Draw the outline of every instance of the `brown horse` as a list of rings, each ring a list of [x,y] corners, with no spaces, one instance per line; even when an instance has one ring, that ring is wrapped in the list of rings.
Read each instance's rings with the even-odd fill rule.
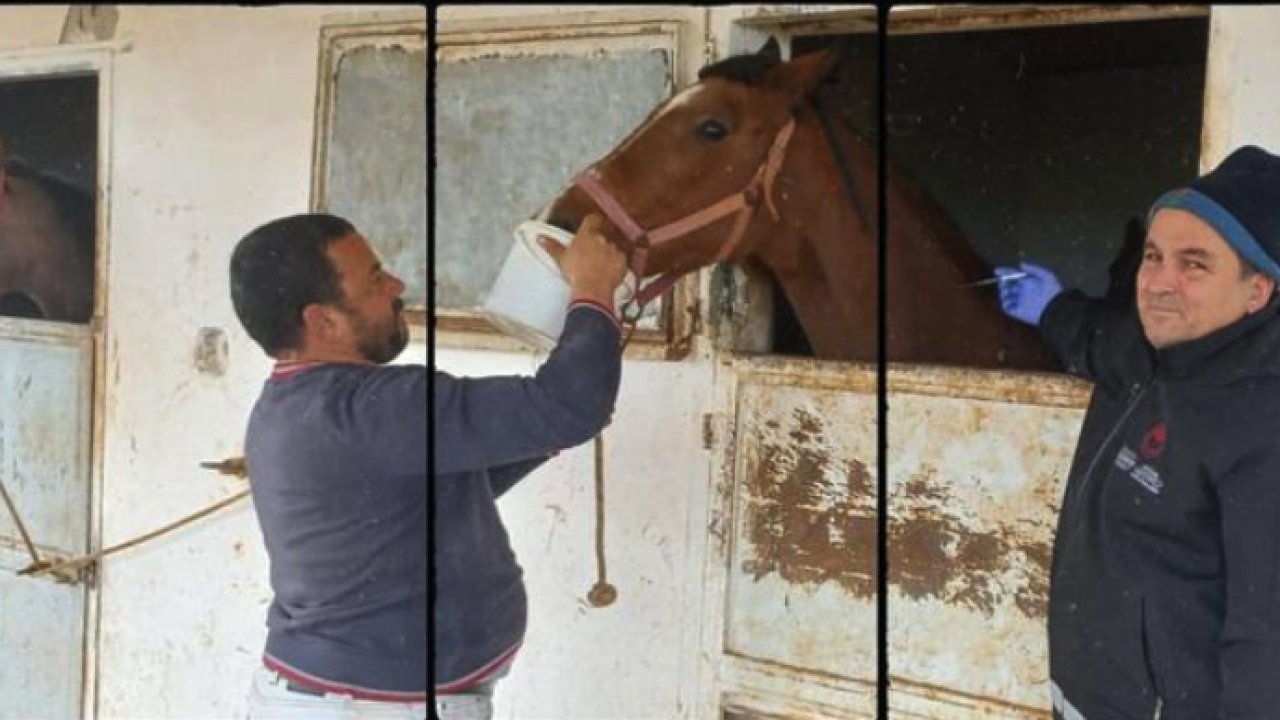
[[[0,315],[83,323],[89,320],[93,311],[94,246],[94,214],[92,197],[68,182],[41,172],[18,160],[4,158],[4,146],[0,141]]]
[[[542,220],[573,231],[587,212],[607,214],[610,239],[630,252],[632,267],[643,278],[661,276],[652,292],[664,290],[675,277],[720,260],[762,265],[780,284],[818,357],[862,361],[876,359],[878,276],[876,153],[873,147],[835,119],[820,117],[811,96],[837,60],[833,51],[815,52],[784,63],[772,38],[758,53],[733,57],[702,69],[697,82],[656,108],[618,147],[582,174],[539,215]],[[908,177],[888,168],[887,355],[889,361],[1030,369],[1057,367],[1035,330],[1003,316],[993,287],[963,287],[992,273],[945,214]]]

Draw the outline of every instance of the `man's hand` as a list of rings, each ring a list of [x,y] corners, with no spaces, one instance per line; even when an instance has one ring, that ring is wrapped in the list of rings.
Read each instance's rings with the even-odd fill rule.
[[[606,239],[600,230],[604,220],[598,215],[592,214],[585,217],[577,233],[567,248],[555,240],[539,236],[539,243],[556,261],[571,285],[571,298],[590,300],[612,309],[614,305],[614,292],[624,279],[627,268],[626,256]]]
[[[1062,285],[1053,272],[1040,266],[1023,262],[1018,269],[1003,267],[995,267],[995,274],[1001,279],[998,285],[1002,309],[1008,315],[1030,325],[1038,325],[1045,308],[1054,297],[1062,291]],[[1011,279],[1003,279],[1011,275],[1021,276]]]

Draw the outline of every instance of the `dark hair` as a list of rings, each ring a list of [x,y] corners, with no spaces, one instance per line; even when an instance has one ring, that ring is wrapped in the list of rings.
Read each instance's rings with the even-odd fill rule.
[[[1241,271],[1240,275],[1241,279],[1248,279],[1258,274],[1263,272],[1259,267],[1248,259],[1244,257],[1244,255],[1232,248],[1241,263]]]
[[[306,305],[316,303],[336,303],[343,299],[339,276],[325,252],[332,242],[355,232],[353,225],[343,218],[326,214],[299,214],[271,221],[251,231],[237,244],[230,261],[230,282],[231,298],[236,313],[247,333],[273,358],[280,350],[299,349],[303,328],[302,311]]]

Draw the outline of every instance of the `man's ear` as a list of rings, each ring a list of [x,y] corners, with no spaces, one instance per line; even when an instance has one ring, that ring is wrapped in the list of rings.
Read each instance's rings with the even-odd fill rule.
[[[1248,315],[1256,312],[1266,306],[1275,292],[1276,286],[1276,280],[1266,273],[1261,271],[1254,274],[1250,282],[1250,294],[1247,306]]]
[[[318,303],[312,303],[303,307],[302,316],[304,327],[304,334],[322,332],[328,330],[332,325],[332,321],[326,308]]]

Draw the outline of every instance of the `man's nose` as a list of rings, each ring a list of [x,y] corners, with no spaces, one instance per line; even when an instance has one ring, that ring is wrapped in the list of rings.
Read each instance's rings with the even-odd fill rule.
[[[1154,294],[1166,294],[1174,290],[1176,277],[1171,268],[1165,263],[1159,263],[1145,269],[1139,280],[1139,286],[1143,291]]]
[[[392,297],[400,297],[403,293],[406,287],[405,283],[395,275],[389,275],[389,281],[388,285],[391,289]]]

